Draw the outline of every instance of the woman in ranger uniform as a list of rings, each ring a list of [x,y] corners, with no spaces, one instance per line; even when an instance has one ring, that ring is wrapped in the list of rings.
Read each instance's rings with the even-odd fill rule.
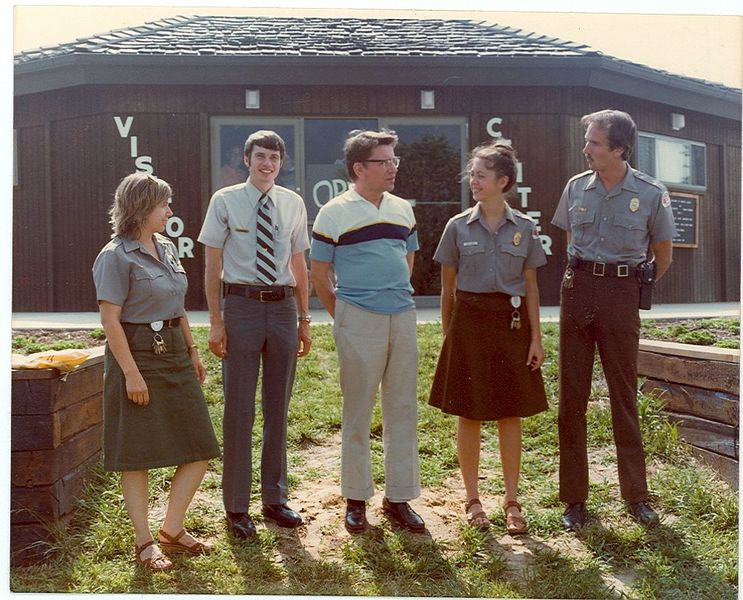
[[[539,319],[539,295],[535,268],[547,263],[533,219],[508,206],[504,196],[515,184],[517,164],[514,150],[503,142],[483,144],[474,149],[467,167],[470,188],[476,204],[448,221],[433,258],[442,265],[441,315],[444,339],[428,403],[458,417],[457,450],[466,496],[467,522],[481,530],[489,529],[490,523],[479,499],[478,482],[481,421],[497,421],[505,491],[503,506],[508,533],[513,534],[527,533],[527,524],[517,497],[521,449],[521,418],[546,410],[547,406],[540,367],[544,359]]]
[[[101,318],[107,341],[104,362],[104,468],[108,471],[120,471],[124,501],[135,531],[135,557],[138,563],[152,570],[166,570],[173,565],[160,549],[196,554],[208,553],[210,545],[193,537],[183,528],[185,513],[206,471],[209,459],[219,456],[219,448],[200,385],[205,379],[205,368],[198,355],[184,307],[187,279],[173,243],[161,235],[172,212],[169,206],[172,190],[165,181],[142,173],[133,173],[122,180],[116,190],[110,214],[114,235],[95,260],[93,272]],[[178,465],[172,480],[167,512],[159,532],[159,547],[153,538],[148,521],[148,469]]]

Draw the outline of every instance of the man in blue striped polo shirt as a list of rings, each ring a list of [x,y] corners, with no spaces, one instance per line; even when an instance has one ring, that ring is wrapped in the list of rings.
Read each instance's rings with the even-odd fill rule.
[[[425,529],[424,521],[407,503],[420,495],[417,437],[417,359],[416,314],[410,281],[415,251],[419,248],[413,210],[408,202],[389,193],[394,187],[399,159],[393,154],[398,137],[392,132],[357,131],[351,133],[344,146],[347,171],[354,185],[321,208],[314,223],[310,256],[312,282],[319,298],[334,320],[334,334],[339,358],[340,380],[343,398],[341,489],[347,501],[345,525],[350,533],[359,533],[366,528],[365,501],[375,495],[371,467],[370,438],[371,417],[376,395],[381,385],[385,474],[385,496],[382,504],[385,515],[409,531],[420,532]]]

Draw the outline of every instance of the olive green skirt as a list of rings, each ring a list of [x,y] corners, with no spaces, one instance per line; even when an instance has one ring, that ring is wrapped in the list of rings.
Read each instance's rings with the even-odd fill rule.
[[[149,326],[122,323],[133,357],[148,387],[149,403],[145,406],[137,405],[127,397],[125,376],[107,344],[104,359],[104,399],[103,406],[104,428],[104,468],[108,471],[131,471],[183,464],[214,458],[221,454],[203,394],[180,327],[159,331],[167,346],[167,352],[159,355],[154,354],[152,346],[154,333]]]

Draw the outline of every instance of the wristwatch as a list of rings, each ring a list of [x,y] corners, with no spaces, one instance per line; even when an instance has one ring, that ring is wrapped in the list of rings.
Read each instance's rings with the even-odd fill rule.
[[[310,314],[305,314],[307,315],[300,315],[298,316],[298,320],[299,322],[303,321],[309,323],[312,321],[312,318]]]

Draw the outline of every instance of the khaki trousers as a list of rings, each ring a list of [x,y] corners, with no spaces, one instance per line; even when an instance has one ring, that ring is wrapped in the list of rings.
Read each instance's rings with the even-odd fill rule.
[[[334,325],[334,334],[339,358],[340,382],[343,398],[341,475],[341,492],[346,499],[367,500],[375,494],[371,466],[370,435],[371,418],[376,396],[381,384],[381,397],[386,497],[393,502],[407,501],[420,496],[419,468],[416,427],[417,423],[417,345],[415,309],[392,315],[374,313],[360,309],[337,298]]]

